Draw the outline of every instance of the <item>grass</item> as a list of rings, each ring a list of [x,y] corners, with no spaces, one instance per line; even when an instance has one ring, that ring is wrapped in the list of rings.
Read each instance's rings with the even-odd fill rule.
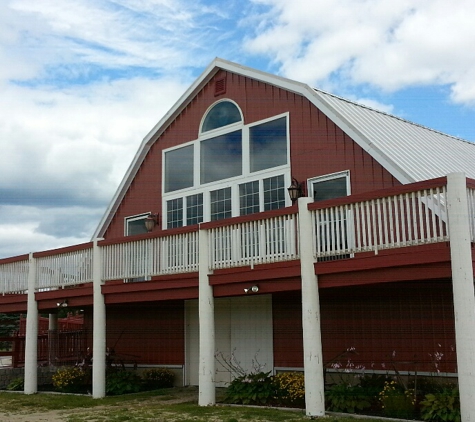
[[[197,388],[188,388],[178,388],[120,396],[108,397],[96,400],[88,396],[53,394],[24,395],[20,393],[0,392],[0,420],[22,421],[22,416],[41,413],[41,420],[72,422],[101,422],[105,421],[120,422],[124,421],[133,422],[153,421],[182,422],[249,422],[258,421],[262,422],[309,421],[303,411],[292,411],[267,408],[261,408],[237,406],[223,406],[201,407],[197,406]],[[353,422],[357,420],[350,417],[341,418],[329,417],[324,421],[339,422]],[[361,422],[376,422],[375,419],[357,419]]]

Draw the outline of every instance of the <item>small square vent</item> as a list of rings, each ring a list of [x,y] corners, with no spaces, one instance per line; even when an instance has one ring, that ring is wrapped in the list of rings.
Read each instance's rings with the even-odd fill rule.
[[[215,90],[214,95],[216,96],[220,95],[225,94],[226,90],[226,76],[222,76],[222,77],[216,79],[215,82]]]

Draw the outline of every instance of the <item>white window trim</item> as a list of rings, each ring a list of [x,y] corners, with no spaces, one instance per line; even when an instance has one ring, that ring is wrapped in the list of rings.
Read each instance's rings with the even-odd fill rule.
[[[239,216],[240,209],[239,204],[239,184],[259,180],[260,196],[260,211],[263,212],[263,179],[280,175],[284,175],[285,186],[289,186],[291,182],[290,167],[290,112],[285,112],[246,125],[240,122],[200,134],[197,139],[162,150],[162,163],[165,163],[165,154],[170,151],[193,144],[194,148],[194,163],[193,186],[171,192],[164,192],[165,182],[165,165],[162,165],[162,211],[162,229],[167,229],[167,202],[180,197],[184,198],[183,211],[183,225],[186,226],[187,213],[186,197],[194,194],[203,193],[203,222],[210,222],[210,191],[231,187],[232,201],[232,217]],[[200,165],[199,142],[238,130],[242,130],[242,174],[231,178],[202,184],[198,183],[200,179]],[[249,128],[286,117],[287,143],[287,164],[253,172],[250,172],[250,161]],[[285,206],[290,206],[291,202],[286,194]],[[203,116],[200,126],[200,131],[203,120]]]
[[[145,220],[150,214],[151,216],[151,212],[147,212],[149,213],[143,213],[125,217],[124,220],[124,232],[125,236],[129,236],[128,231],[128,223],[132,221],[143,220]],[[145,227],[145,223],[144,221],[144,225]]]
[[[230,128],[242,126],[244,125],[244,116],[241,109],[238,104],[234,101],[228,98],[224,98],[217,101],[210,105],[203,115],[199,125],[198,138],[207,136],[212,132],[212,137],[219,136],[216,134],[222,131],[227,132]],[[211,110],[218,104],[224,102],[229,102],[235,105],[239,111],[241,117],[240,121],[214,129],[204,132],[202,131],[202,127],[205,120]]]
[[[336,172],[307,179],[307,195],[313,199],[313,191],[312,189],[313,183],[326,181],[344,177],[346,178],[347,196],[351,195],[350,171],[349,169],[344,171]]]

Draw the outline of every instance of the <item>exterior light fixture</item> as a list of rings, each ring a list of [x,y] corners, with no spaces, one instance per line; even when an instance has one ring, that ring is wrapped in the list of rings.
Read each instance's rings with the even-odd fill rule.
[[[256,285],[255,285],[250,288],[244,288],[244,292],[247,294],[248,293],[257,293],[259,291],[259,287]]]
[[[289,188],[287,189],[291,200],[293,205],[297,200],[298,198],[303,196],[302,184],[299,182],[294,178],[292,178],[292,182]]]
[[[57,302],[57,307],[61,307],[63,308],[68,307],[68,303],[67,300],[63,300],[62,302]]]
[[[148,232],[151,232],[158,223],[158,213],[156,214],[149,214],[145,220],[144,223],[146,228]]]

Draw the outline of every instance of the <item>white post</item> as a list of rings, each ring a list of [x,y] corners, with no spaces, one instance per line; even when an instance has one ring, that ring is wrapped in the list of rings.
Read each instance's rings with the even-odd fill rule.
[[[38,315],[38,307],[35,299],[36,279],[36,261],[32,254],[30,254],[29,259],[28,287],[27,300],[27,316],[26,327],[25,350],[24,384],[24,394],[33,394],[37,393],[37,373],[38,325],[39,320]]]
[[[207,230],[199,230],[199,397],[198,402],[199,406],[204,406],[215,405],[216,401],[215,390],[215,334],[214,311],[214,301],[213,290],[209,283],[209,236]]]
[[[93,253],[93,369],[92,380],[93,398],[105,398],[106,370],[106,308],[103,294],[101,289],[103,284],[102,277],[102,253],[97,240],[94,240]]]
[[[312,228],[312,217],[307,205],[312,202],[312,198],[304,197],[298,199],[299,217],[298,232],[301,275],[302,315],[304,362],[306,415],[312,417],[325,415],[324,379],[323,370],[323,358],[322,354],[320,306],[319,301],[318,280],[314,268]]]
[[[452,279],[455,322],[456,346],[459,390],[460,394],[461,420],[466,421],[475,420],[475,296],[470,234],[470,228],[467,197],[466,178],[463,173],[452,173],[447,176],[447,206],[451,256]]]

